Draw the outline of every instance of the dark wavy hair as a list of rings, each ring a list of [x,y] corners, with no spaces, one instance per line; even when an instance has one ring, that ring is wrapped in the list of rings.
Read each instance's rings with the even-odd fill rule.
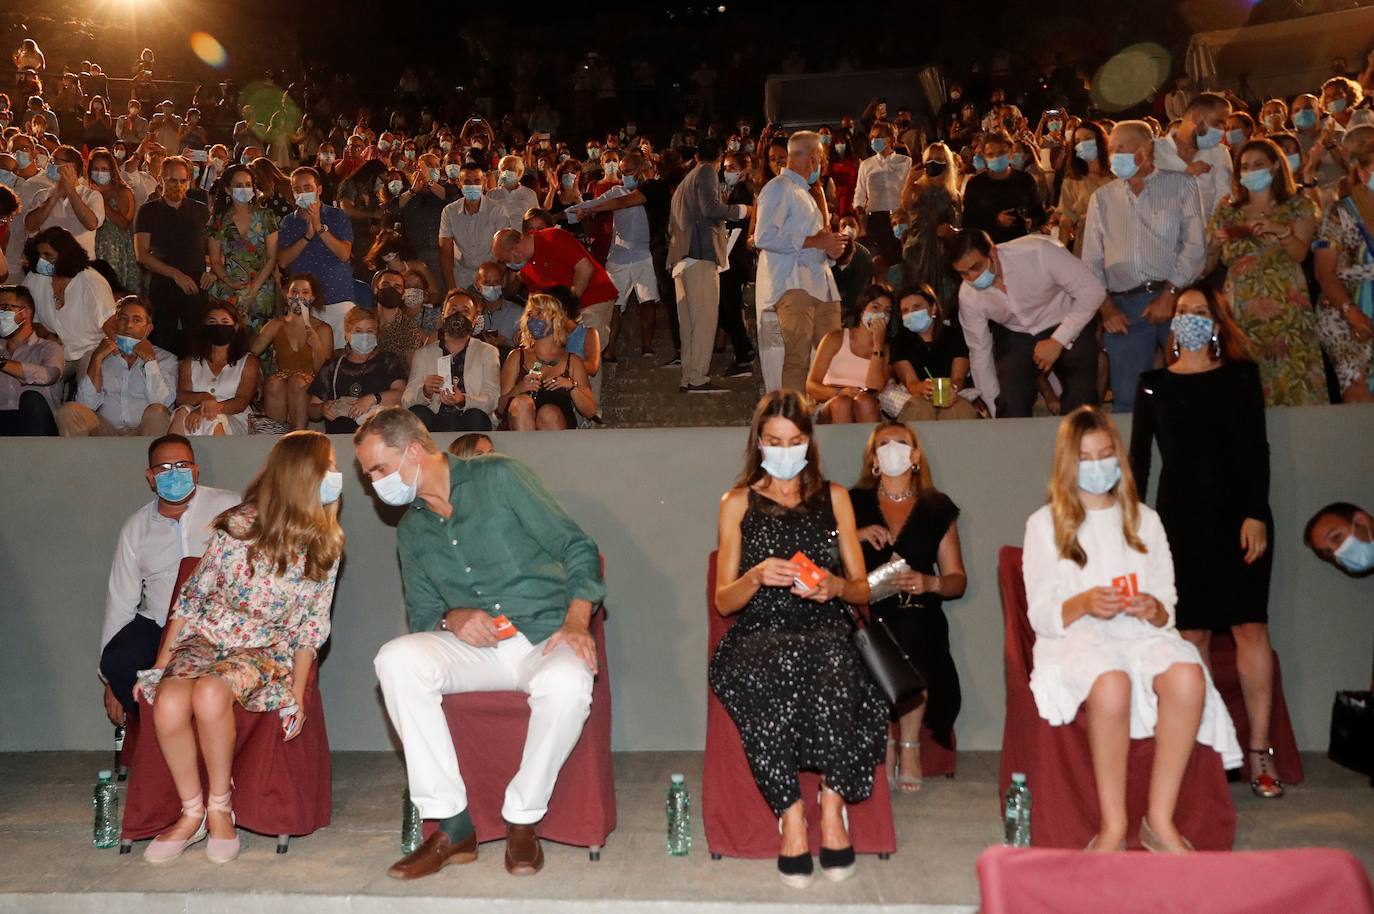
[[[764,426],[772,418],[783,418],[793,423],[807,439],[807,463],[800,474],[801,486],[801,507],[811,512],[826,504],[828,497],[828,485],[821,473],[818,447],[815,438],[810,404],[801,394],[792,389],[784,388],[766,394],[757,404],[751,424],[744,459],[744,468],[734,484],[739,488],[751,488],[768,475],[763,468],[760,441]]]
[[[222,305],[213,305],[205,310],[201,321],[189,334],[187,358],[208,360],[213,348],[207,337],[205,320],[215,311],[220,311],[230,316],[236,329],[236,334],[228,346],[228,364],[234,364],[241,360],[250,350],[250,340],[248,330],[234,307]]]
[[[1220,350],[1219,359],[1224,362],[1248,362],[1253,360],[1249,341],[1232,316],[1230,306],[1213,287],[1205,283],[1195,283],[1179,292],[1179,298],[1191,292],[1197,292],[1205,298],[1210,317],[1213,321],[1216,335]],[[1175,360],[1171,353],[1168,357],[1170,364]]]
[[[233,204],[231,192],[231,182],[234,176],[240,173],[247,173],[252,180],[255,191],[254,205],[258,205],[261,195],[256,175],[250,166],[238,162],[227,167],[215,184],[212,206],[212,212],[216,214],[224,214],[230,212]]]
[[[47,243],[58,253],[57,261],[54,265],[54,276],[71,279],[92,265],[91,260],[86,251],[68,230],[59,226],[51,226],[30,237],[24,244],[23,256],[32,271],[39,261],[38,246]]]
[[[1110,163],[1108,151],[1108,134],[1099,122],[1088,120],[1084,120],[1075,128],[1075,132],[1080,129],[1089,131],[1093,134],[1097,144],[1097,161],[1104,174],[1110,175]],[[1071,143],[1068,153],[1068,173],[1075,178],[1084,178],[1088,173],[1089,165],[1077,156],[1075,150],[1076,145],[1070,136]]]

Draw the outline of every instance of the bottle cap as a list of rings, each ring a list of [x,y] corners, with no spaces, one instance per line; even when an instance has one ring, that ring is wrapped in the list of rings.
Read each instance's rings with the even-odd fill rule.
[[[1013,783],[1025,783],[1026,779],[1026,775],[1020,772],[1012,773],[1011,779]]]
[[[671,783],[676,784],[681,784],[685,782],[685,775],[681,773],[673,773],[670,777]]]
[[[106,769],[98,771],[98,779],[104,781],[112,780],[113,774],[111,770]]]

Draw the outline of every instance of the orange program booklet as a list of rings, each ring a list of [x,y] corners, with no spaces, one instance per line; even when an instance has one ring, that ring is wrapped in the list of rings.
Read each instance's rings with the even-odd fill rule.
[[[498,639],[504,641],[518,634],[518,629],[508,619],[503,613],[493,617],[493,621],[496,627],[496,635]]]
[[[813,593],[817,588],[830,574],[819,567],[803,553],[799,551],[791,557],[790,561],[800,567],[795,581],[797,586],[806,596]]]

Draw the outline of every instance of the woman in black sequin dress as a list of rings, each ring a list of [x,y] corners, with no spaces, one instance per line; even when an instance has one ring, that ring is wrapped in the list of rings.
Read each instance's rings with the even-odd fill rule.
[[[746,468],[736,487],[724,496],[720,512],[717,605],[721,614],[741,614],[717,648],[709,669],[710,685],[737,724],[757,785],[780,821],[782,844],[778,865],[783,881],[796,887],[809,883],[813,870],[798,771],[819,770],[826,784],[821,797],[821,869],[833,881],[853,873],[854,857],[843,815],[844,803],[861,802],[871,794],[875,767],[882,760],[889,709],[850,641],[851,622],[843,602],[865,603],[869,592],[848,492],[822,478],[806,402],[795,391],[783,390],[765,396],[756,410],[746,454]],[[800,568],[789,559],[800,551],[829,574],[808,597],[794,583]]]

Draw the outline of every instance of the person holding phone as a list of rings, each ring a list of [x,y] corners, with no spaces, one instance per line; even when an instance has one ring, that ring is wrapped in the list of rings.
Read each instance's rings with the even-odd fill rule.
[[[295,431],[279,440],[244,494],[243,504],[220,514],[200,563],[181,589],[153,667],[139,672],[134,695],[151,702],[157,738],[181,801],[182,816],[148,845],[143,858],[151,863],[168,863],[208,835],[207,858],[216,864],[236,859],[241,848],[231,806],[236,704],[254,712],[279,714],[285,741],[295,739],[306,725],[305,692],[317,654],[329,637],[335,582],[345,538],[338,521],[338,501],[343,483],[329,438],[315,431]],[[202,763],[210,784],[207,804],[200,777]]]
[[[1196,742],[1216,750],[1226,768],[1240,767],[1242,755],[1231,719],[1196,649],[1174,626],[1177,596],[1170,543],[1158,515],[1140,500],[1123,441],[1110,418],[1095,407],[1083,406],[1061,420],[1054,450],[1048,503],[1031,515],[1025,527],[1023,570],[1029,620],[1036,636],[1030,685],[1040,715],[1053,726],[1069,725],[1084,709],[1101,823],[1087,851],[1124,851],[1131,824],[1127,820],[1127,766],[1131,739],[1153,737],[1155,744],[1147,813],[1139,825],[1139,843],[1152,852],[1189,853],[1193,847],[1173,822],[1181,784]]]
[[[289,424],[293,429],[304,429],[308,422],[309,388],[318,371],[331,356],[334,345],[330,326],[319,317],[323,293],[319,283],[312,274],[295,274],[286,283],[286,303],[280,314],[267,322],[251,343],[252,352],[261,358],[270,346],[274,354],[275,370],[266,379],[263,398],[263,412],[271,419]]]
[[[758,788],[779,821],[781,845],[776,867],[785,885],[805,888],[815,875],[798,770],[819,770],[825,775],[820,799],[821,871],[832,882],[854,875],[855,861],[844,804],[861,802],[872,794],[874,772],[883,755],[890,711],[850,639],[852,624],[843,603],[860,604],[868,601],[869,590],[849,492],[823,477],[808,402],[796,390],[784,389],[767,394],[755,409],[740,477],[720,502],[715,606],[722,615],[739,617],[719,643],[709,666],[709,684],[737,725]],[[803,587],[799,577],[808,562],[825,573],[813,587]]]
[[[519,348],[510,353],[502,369],[500,407],[508,414],[512,430],[551,430],[577,428],[576,414],[589,418],[596,414],[597,405],[582,358],[568,351],[569,323],[566,312],[556,297],[545,293],[531,295],[519,325]]]

